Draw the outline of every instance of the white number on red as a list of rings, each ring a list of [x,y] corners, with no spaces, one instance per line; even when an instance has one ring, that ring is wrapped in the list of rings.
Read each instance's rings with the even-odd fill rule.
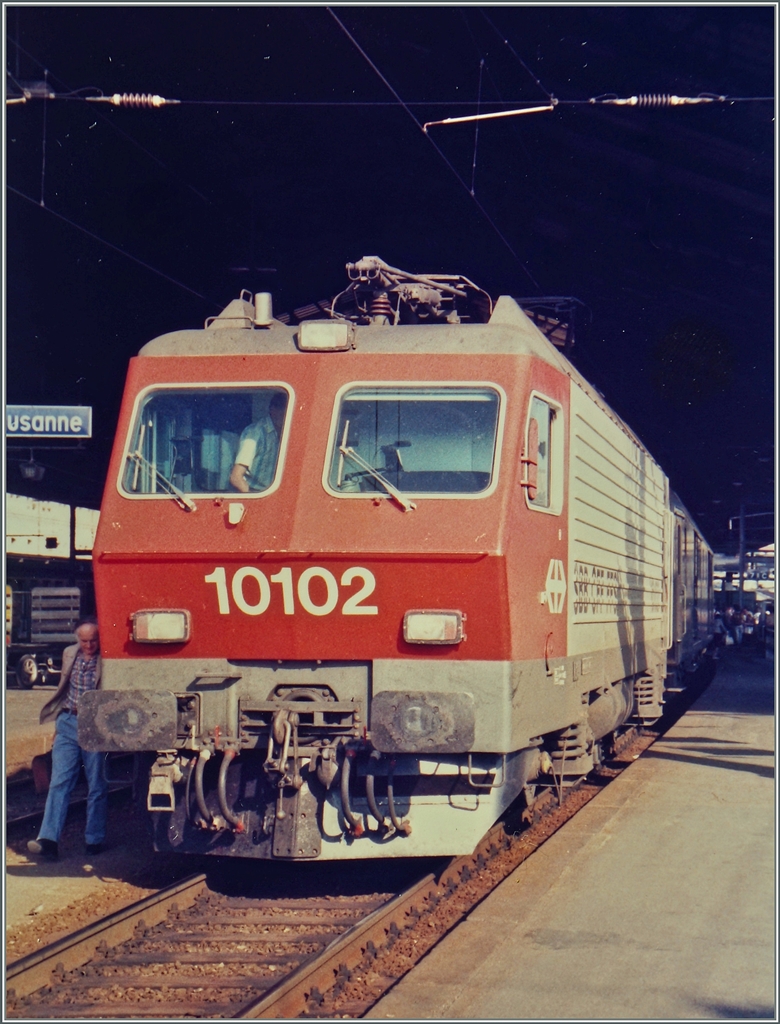
[[[296,602],[305,612],[318,617],[331,614],[338,606],[342,588],[348,588],[358,580],[363,585],[355,592],[348,595],[341,608],[342,615],[378,615],[378,606],[364,603],[374,593],[376,581],[372,571],[362,567],[351,567],[344,571],[339,583],[331,571],[324,567],[312,566],[302,571],[294,587],[292,567],[283,567],[269,579],[263,571],[254,566],[245,566],[235,570],[229,588],[225,566],[217,566],[213,572],[204,577],[205,582],[215,584],[219,614],[226,615],[231,611],[230,594],[235,606],[245,614],[254,616],[264,614],[276,599],[274,595],[280,593],[283,613],[288,616],[296,613]],[[320,581],[313,596],[311,583],[316,579]],[[279,589],[271,587],[275,583]]]

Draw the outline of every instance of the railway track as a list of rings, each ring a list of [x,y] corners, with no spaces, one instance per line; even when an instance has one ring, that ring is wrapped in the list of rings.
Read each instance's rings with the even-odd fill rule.
[[[35,1019],[101,1017],[236,1017],[305,962],[317,959],[343,935],[387,902],[389,894],[279,900],[232,897],[209,890],[205,875],[195,875],[11,966],[7,974],[9,1016]]]
[[[33,777],[6,779],[6,801],[5,805],[6,825],[7,829],[16,829],[38,824],[43,816],[46,799],[46,791],[39,792]],[[111,799],[119,799],[118,794],[129,794],[133,783],[128,779],[116,779],[109,784],[109,794]],[[78,808],[86,805],[87,791],[85,782],[80,781],[71,797],[69,807]],[[127,759],[124,755],[124,762],[119,758],[115,760],[120,769],[126,767]]]
[[[549,792],[532,813],[493,828],[472,855],[448,861],[398,893],[307,897],[296,899],[234,897],[210,890],[205,874],[194,876],[10,965],[7,972],[7,1019],[135,1018],[224,1018],[360,1016],[444,934],[584,804],[656,737],[639,737],[599,779],[572,789],[561,806]]]
[[[614,757],[581,783],[565,790],[546,789],[530,808],[510,816],[492,829],[471,855],[437,863],[435,869],[398,891],[286,898],[237,896],[211,890],[205,875],[196,875],[8,966],[6,1019],[231,1018],[359,1017],[530,854],[640,755],[672,722],[629,734]]]

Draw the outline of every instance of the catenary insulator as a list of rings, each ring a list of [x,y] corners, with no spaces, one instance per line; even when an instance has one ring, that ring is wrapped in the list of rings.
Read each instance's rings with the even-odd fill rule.
[[[696,97],[683,97],[667,94],[643,94],[624,98],[591,98],[588,103],[621,106],[630,106],[646,108],[657,108],[681,105],[693,105],[705,103],[725,102],[728,97],[719,95],[703,95]]]
[[[683,97],[666,94],[645,94],[643,95],[633,96],[627,101],[630,105],[649,108],[656,108],[683,105],[694,105],[703,103],[722,102],[726,100],[726,96],[713,96]]]
[[[169,100],[155,94],[113,94],[110,98],[111,104],[117,106],[156,108],[169,104],[179,104],[180,100]]]
[[[637,96],[637,105],[641,107],[646,107],[655,108],[672,106],[680,102],[678,96],[659,94],[646,94]]]
[[[379,316],[384,316],[390,318],[394,317],[394,311],[390,300],[387,294],[383,293],[378,295],[374,295],[371,300],[370,305],[369,312],[372,317]]]

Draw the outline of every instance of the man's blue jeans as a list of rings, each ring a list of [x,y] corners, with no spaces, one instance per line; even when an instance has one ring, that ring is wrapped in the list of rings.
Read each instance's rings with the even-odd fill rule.
[[[83,762],[88,786],[88,792],[85,840],[86,844],[100,844],[105,840],[106,830],[108,785],[103,774],[105,753],[84,751],[78,745],[76,716],[68,713],[61,713],[56,720],[56,731],[52,751],[52,773],[43,820],[38,838],[57,842],[64,826],[68,811],[70,795],[78,779],[80,768]]]

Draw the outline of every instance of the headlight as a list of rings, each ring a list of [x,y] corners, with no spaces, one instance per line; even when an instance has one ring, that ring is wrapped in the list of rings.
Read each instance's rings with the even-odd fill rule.
[[[304,351],[344,351],[353,347],[354,333],[354,327],[350,322],[335,320],[312,320],[302,322],[299,327],[298,338],[299,348]]]
[[[190,634],[190,613],[185,610],[145,610],[134,613],[132,617],[133,640],[142,643],[180,643],[189,640]]]
[[[466,615],[456,610],[411,610],[406,612],[403,625],[404,639],[410,643],[435,644],[456,644],[466,639],[463,629],[463,623],[466,619]]]

